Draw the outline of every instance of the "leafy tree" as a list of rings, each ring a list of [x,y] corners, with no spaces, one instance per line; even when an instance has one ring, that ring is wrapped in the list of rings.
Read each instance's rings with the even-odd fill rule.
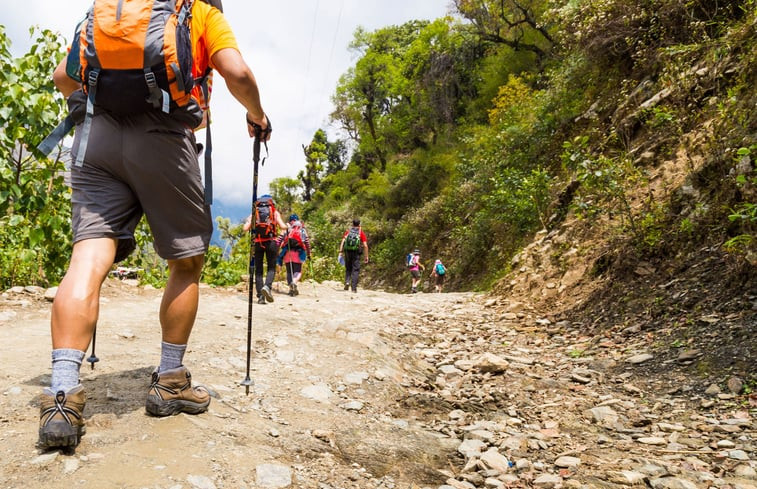
[[[331,175],[343,170],[346,163],[348,150],[346,142],[342,139],[338,139],[332,142],[328,141],[326,143],[326,156],[327,160],[326,175]]]
[[[69,159],[68,151],[61,147],[49,158],[45,158],[34,149],[64,116],[64,102],[52,83],[52,72],[64,53],[62,40],[49,30],[30,29],[30,35],[36,35],[35,41],[28,53],[18,59],[10,55],[10,41],[0,25],[0,84],[4,87],[0,92],[0,247],[0,286],[8,286],[18,283],[35,283],[44,285],[57,282],[64,272],[70,254],[70,194],[64,183],[64,161]]]
[[[420,21],[412,21],[400,26],[393,26],[380,29],[371,34],[359,28],[355,33],[350,48],[361,55],[355,66],[342,76],[333,99],[335,110],[331,116],[357,145],[356,154],[360,155],[364,163],[363,177],[366,178],[377,162],[381,171],[385,171],[387,160],[387,143],[393,148],[397,147],[397,141],[392,132],[396,129],[388,115],[398,106],[409,102],[412,85],[403,72],[404,64],[403,59],[409,47],[418,34],[428,23]]]
[[[475,27],[477,35],[484,41],[508,46],[514,50],[532,52],[540,60],[546,58],[550,53],[555,43],[550,25],[546,22],[545,15],[549,2],[545,0],[453,0],[454,5],[458,13],[472,22]]]
[[[279,209],[294,210],[296,204],[299,204],[298,192],[302,187],[301,181],[298,179],[287,177],[280,177],[271,181],[269,185],[271,194]]]
[[[325,132],[321,129],[318,129],[313,136],[312,140],[308,146],[302,146],[306,161],[305,169],[299,172],[298,177],[302,182],[304,187],[303,199],[307,202],[311,201],[313,189],[319,185],[324,168],[323,163],[327,158],[327,140]]]

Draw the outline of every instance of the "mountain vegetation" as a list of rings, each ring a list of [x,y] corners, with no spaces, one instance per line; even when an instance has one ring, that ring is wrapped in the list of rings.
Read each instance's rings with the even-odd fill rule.
[[[715,243],[729,258],[729,266],[752,277],[757,258],[757,159],[755,0],[667,0],[578,2],[546,0],[455,0],[449,17],[355,32],[350,48],[358,60],[341,78],[333,94],[332,128],[318,129],[302,148],[306,165],[296,177],[275,180],[270,189],[283,212],[298,211],[308,226],[316,247],[312,273],[320,279],[341,277],[335,256],[341,236],[353,217],[359,217],[369,238],[372,264],[365,269],[366,281],[389,288],[402,287],[403,256],[414,247],[422,250],[424,260],[442,259],[449,269],[452,288],[488,290],[512,272],[512,258],[540,232],[559,229],[567,224],[605,238],[598,253],[608,262],[607,254],[643,260],[667,257]],[[34,154],[34,147],[62,116],[64,104],[48,80],[55,63],[63,54],[62,40],[43,30],[28,54],[15,60],[9,53],[7,36],[0,30],[0,76],[3,82],[0,141],[0,282],[4,288],[16,283],[54,284],[62,277],[70,244],[68,193],[63,181],[63,148],[51,161]],[[211,247],[204,280],[217,285],[236,283],[245,272],[248,240],[237,223],[218,219],[227,247]],[[144,280],[160,284],[166,268],[153,252],[148,228],[140,226],[139,248],[128,264],[146,269]],[[675,161],[683,177],[661,186],[653,177]]]
[[[304,191],[297,207],[315,232],[320,252],[333,259],[339,237],[353,216],[361,218],[373,249],[368,274],[374,282],[397,287],[402,281],[403,255],[419,247],[427,260],[441,258],[449,267],[456,288],[485,290],[509,272],[512,257],[541,229],[555,230],[569,218],[576,225],[613,238],[607,245],[616,255],[630,254],[641,260],[717,242],[732,258],[731,264],[757,263],[755,171],[755,4],[751,1],[712,2],[674,0],[635,2],[577,2],[456,0],[454,16],[430,22],[415,21],[370,32],[358,30],[350,47],[359,56],[355,65],[342,76],[335,91],[332,120],[346,139],[324,140],[323,130],[317,131],[306,151],[308,166],[300,177]],[[677,188],[657,188],[652,177],[670,161],[685,161]],[[344,144],[349,149],[346,165],[344,151],[324,151],[325,146]]]

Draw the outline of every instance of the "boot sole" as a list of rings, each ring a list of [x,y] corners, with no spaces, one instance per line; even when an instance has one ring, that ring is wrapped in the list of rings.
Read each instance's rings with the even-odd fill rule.
[[[211,399],[204,403],[200,403],[189,401],[176,399],[170,400],[163,400],[156,396],[152,395],[147,397],[146,406],[146,412],[153,416],[160,417],[164,417],[178,414],[183,412],[189,414],[199,414],[207,411]]]
[[[261,288],[261,293],[267,302],[274,302],[274,298],[270,291],[263,288],[262,290]]]
[[[72,425],[65,421],[52,421],[45,426],[39,428],[39,434],[38,447],[45,449],[54,448],[76,447],[80,442],[82,437],[86,431],[83,425],[78,427]]]

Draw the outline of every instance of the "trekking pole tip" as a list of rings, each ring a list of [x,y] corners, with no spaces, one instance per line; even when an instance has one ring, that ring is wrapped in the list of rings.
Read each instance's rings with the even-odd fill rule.
[[[87,362],[89,362],[91,366],[91,370],[94,370],[96,361],[97,362],[99,362],[99,358],[93,355],[91,355],[91,356],[87,358]]]
[[[245,387],[246,396],[247,395],[249,395],[250,387],[254,384],[248,375],[240,384],[241,385]]]

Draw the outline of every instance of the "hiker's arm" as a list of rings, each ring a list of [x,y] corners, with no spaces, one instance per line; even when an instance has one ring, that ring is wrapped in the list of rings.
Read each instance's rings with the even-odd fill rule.
[[[251,219],[252,219],[252,215],[249,215],[245,221],[244,223],[243,230],[245,232],[249,231],[252,226]]]
[[[363,244],[365,260],[365,264],[369,262],[369,250],[368,246],[367,241],[363,241],[362,244]]]
[[[275,218],[277,222],[278,227],[283,230],[284,229],[288,229],[289,225],[283,221],[279,212],[280,211],[276,211],[275,216]]]
[[[343,254],[343,247],[346,237],[345,235],[341,241],[339,246],[339,250],[338,252],[339,254]]]
[[[259,125],[265,130],[268,126],[268,121],[261,104],[257,82],[251,70],[237,50],[232,48],[224,48],[214,53],[211,58],[212,64],[223,77],[230,92],[247,110],[247,119]],[[255,130],[248,123],[248,132],[252,138]],[[270,133],[263,135],[263,140],[270,140]]]
[[[67,98],[75,91],[81,88],[80,83],[69,77],[66,71],[66,67],[67,57],[64,57],[55,69],[53,75],[53,80],[55,85],[65,98]]]

